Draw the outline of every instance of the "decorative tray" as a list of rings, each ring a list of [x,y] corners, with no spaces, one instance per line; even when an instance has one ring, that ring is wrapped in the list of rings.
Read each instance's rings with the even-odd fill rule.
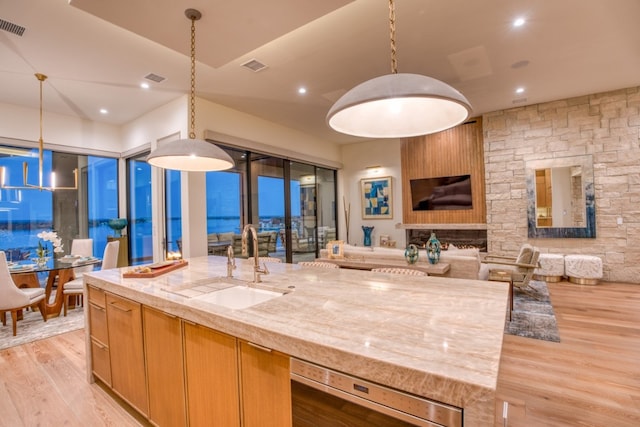
[[[165,261],[145,266],[138,266],[128,270],[123,273],[123,278],[153,278],[184,267],[188,265],[188,261],[184,260],[177,260],[173,261]]]

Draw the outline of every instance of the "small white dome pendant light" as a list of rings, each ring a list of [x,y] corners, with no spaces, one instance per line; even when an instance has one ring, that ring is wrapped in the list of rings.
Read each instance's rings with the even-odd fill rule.
[[[460,92],[443,82],[433,78],[417,74],[397,73],[395,37],[395,8],[393,0],[389,0],[389,11],[391,54],[391,74],[371,79],[355,87],[342,96],[329,110],[326,119],[329,126],[339,132],[360,137],[379,138],[397,138],[424,135],[446,130],[463,122],[468,118],[472,110],[469,102]]]
[[[191,68],[190,105],[190,121],[189,138],[165,143],[154,150],[147,156],[146,161],[153,166],[168,169],[184,171],[216,171],[229,169],[235,166],[233,159],[223,150],[214,144],[204,140],[195,138],[195,21],[201,19],[201,13],[194,9],[186,9],[185,14],[191,22]]]

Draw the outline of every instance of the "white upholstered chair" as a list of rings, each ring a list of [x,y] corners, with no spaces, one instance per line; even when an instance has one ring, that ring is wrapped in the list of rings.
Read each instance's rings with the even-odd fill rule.
[[[86,257],[93,257],[93,239],[88,238],[86,239],[73,239],[71,246],[71,255]],[[83,273],[86,272],[92,271],[94,266],[92,265],[77,267],[73,269],[75,278],[77,279],[81,278]]]
[[[382,267],[378,268],[374,268],[370,270],[373,272],[388,273],[405,275],[422,276],[429,276],[426,272],[418,270],[405,268],[395,267]]]
[[[65,317],[67,314],[68,306],[70,298],[76,296],[82,296],[83,292],[83,278],[77,278],[64,284],[63,289],[64,315]],[[102,261],[101,270],[105,270],[115,268],[117,267],[118,254],[119,250],[119,241],[110,241],[105,247]]]
[[[17,315],[19,310],[32,306],[38,306],[45,323],[47,319],[46,310],[45,289],[41,288],[27,288],[21,289],[17,288],[12,279],[6,259],[5,252],[0,251],[0,316],[3,326],[6,326],[6,312],[11,312],[13,331],[13,336],[16,336],[17,328]]]

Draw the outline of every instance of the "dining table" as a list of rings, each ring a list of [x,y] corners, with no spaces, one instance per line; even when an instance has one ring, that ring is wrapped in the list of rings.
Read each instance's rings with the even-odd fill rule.
[[[77,267],[82,267],[101,263],[101,259],[94,257],[83,257],[65,256],[56,258],[48,259],[45,263],[40,265],[36,263],[28,261],[21,261],[16,263],[12,263],[9,268],[13,281],[18,288],[37,288],[41,286],[38,276],[39,273],[47,273],[47,278],[45,287],[46,315],[47,318],[59,316],[63,305],[63,294],[64,284],[76,278],[73,270]],[[54,287],[57,287],[53,301],[51,301],[51,297]]]

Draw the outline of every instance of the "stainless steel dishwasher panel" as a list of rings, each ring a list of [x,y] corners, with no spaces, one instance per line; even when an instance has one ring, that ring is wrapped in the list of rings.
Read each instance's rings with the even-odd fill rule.
[[[431,427],[436,426],[458,427],[462,426],[462,409],[406,393],[361,379],[295,358],[291,358],[291,379],[320,391],[379,413],[392,417],[410,425]]]

